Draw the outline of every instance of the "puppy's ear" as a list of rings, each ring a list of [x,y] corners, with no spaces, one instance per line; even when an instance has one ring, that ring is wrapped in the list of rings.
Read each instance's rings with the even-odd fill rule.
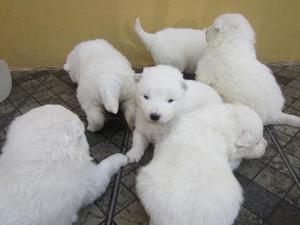
[[[134,75],[134,79],[136,83],[138,83],[142,77],[143,75],[140,73],[135,73]]]
[[[214,29],[218,32],[225,32],[227,29],[226,22],[225,24],[224,20],[218,19],[216,19],[213,24]]]
[[[186,81],[184,79],[181,83],[181,85],[184,90],[185,91],[186,91],[188,87]]]
[[[250,147],[254,145],[255,143],[254,136],[247,130],[243,130],[235,142],[235,145],[238,147]]]

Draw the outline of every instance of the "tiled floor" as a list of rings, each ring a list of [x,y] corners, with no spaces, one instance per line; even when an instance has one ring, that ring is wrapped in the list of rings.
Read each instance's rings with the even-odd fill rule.
[[[235,225],[256,225],[260,224],[271,225],[300,225],[300,192],[271,141],[266,153],[261,159],[245,160],[235,174],[243,187],[245,200]],[[70,80],[64,71],[42,71],[29,73],[13,72],[13,89],[9,98],[0,104],[0,149],[4,142],[9,124],[16,117],[37,106],[50,103],[63,105],[80,115],[81,119],[86,123],[85,115],[82,111],[76,99],[75,91],[76,87]],[[141,225],[148,224],[148,219],[137,197],[135,190],[135,178],[139,167],[145,164],[151,159],[152,150],[150,147],[141,163],[129,165],[123,169],[115,211],[113,223],[119,225]],[[91,149],[91,154],[97,163],[109,155],[121,151],[127,143],[123,143],[127,131],[126,126],[121,116],[108,115],[108,119],[103,130],[94,134],[86,132]],[[287,65],[283,64],[274,64],[270,65],[276,76],[286,98],[285,110],[296,115],[300,116],[300,63]],[[114,188],[114,181],[112,181],[105,194],[91,205],[81,210],[79,220],[75,225],[105,225],[108,214]],[[273,132],[277,134],[278,139],[296,172],[300,176],[300,129],[284,126],[275,126]]]

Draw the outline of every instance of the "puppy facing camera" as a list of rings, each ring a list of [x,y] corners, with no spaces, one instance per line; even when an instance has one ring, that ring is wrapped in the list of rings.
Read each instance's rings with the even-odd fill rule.
[[[171,66],[165,65],[159,65],[157,66],[145,68],[141,75],[136,75],[137,86],[136,89],[136,102],[137,106],[136,113],[135,129],[133,133],[133,143],[132,147],[126,155],[129,159],[129,162],[138,162],[142,157],[149,143],[156,143],[162,140],[172,127],[173,123],[179,118],[186,113],[209,104],[219,103],[223,102],[221,98],[215,90],[208,86],[195,81],[184,80],[183,75],[179,70]]]
[[[45,105],[34,109],[15,119],[12,123],[8,131],[7,140],[4,146],[2,155],[0,157],[0,224],[5,225],[68,225],[74,223],[77,219],[77,212],[81,207],[91,203],[103,193],[110,181],[110,178],[123,166],[127,165],[127,158],[122,154],[115,154],[105,159],[98,165],[92,162],[92,159],[89,154],[89,147],[84,132],[84,125],[74,113],[59,105]]]

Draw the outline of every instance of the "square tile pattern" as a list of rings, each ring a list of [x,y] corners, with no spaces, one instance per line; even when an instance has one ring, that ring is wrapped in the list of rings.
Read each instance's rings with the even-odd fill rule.
[[[244,189],[244,202],[238,217],[234,225],[257,225],[261,224],[268,225],[300,225],[300,191],[297,187],[288,170],[271,141],[267,137],[269,144],[266,153],[261,159],[244,160],[241,165],[234,173]],[[13,88],[9,97],[0,104],[0,152],[5,140],[9,125],[14,118],[38,106],[46,104],[60,104],[78,114],[86,125],[86,115],[81,109],[76,98],[76,85],[72,83],[67,74],[61,70],[46,71],[12,72]],[[115,211],[113,218],[113,225],[148,225],[149,219],[138,199],[135,187],[135,181],[139,168],[151,160],[153,148],[149,147],[143,159],[140,163],[128,165],[123,169],[119,186],[119,190],[115,205]],[[121,115],[114,115],[108,114],[105,126],[100,132],[95,133],[85,132],[90,146],[90,152],[95,162],[99,162],[106,157],[123,149],[131,144],[130,138],[127,144],[123,142],[127,131],[126,124]],[[286,64],[276,63],[269,65],[281,87],[286,99],[285,111],[300,116],[300,63]],[[79,213],[79,218],[75,225],[104,225],[109,212],[109,208],[112,203],[112,194],[115,186],[114,178],[104,194],[92,204],[82,209]],[[274,126],[272,131],[283,148],[296,172],[300,177],[300,131],[296,128],[285,126]],[[193,75],[184,75],[188,79],[193,79]]]

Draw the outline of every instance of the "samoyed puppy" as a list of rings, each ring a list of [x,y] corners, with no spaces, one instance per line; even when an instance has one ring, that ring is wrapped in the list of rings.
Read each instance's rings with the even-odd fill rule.
[[[209,104],[221,103],[222,99],[214,89],[208,86],[195,81],[183,80],[183,74],[177,69],[167,65],[160,65],[152,67],[145,68],[143,73],[136,76],[140,78],[137,84],[136,99],[137,106],[136,113],[136,119],[135,128],[133,132],[133,142],[132,147],[127,154],[126,154],[130,162],[138,162],[142,157],[149,143],[156,143],[164,138],[171,128],[174,122],[185,113],[191,111]]]
[[[206,43],[205,36],[205,30],[201,30],[185,28],[167,28],[159,31],[155,33],[148,33],[144,31],[141,25],[139,18],[137,18],[135,22],[135,30],[137,34],[147,48],[150,52],[154,60],[155,64],[164,64],[171,65],[177,68],[182,72],[184,71],[191,74],[195,72],[200,56],[205,48]]]
[[[153,160],[138,173],[136,186],[138,195],[146,211],[150,217],[150,225],[231,225],[237,216],[243,199],[241,186],[233,174],[230,164],[232,158],[237,159],[243,157],[260,157],[263,153],[265,148],[255,146],[266,142],[263,138],[263,125],[261,120],[254,110],[244,106],[219,104],[205,107],[187,114],[177,121],[173,128],[164,140],[156,145]],[[239,153],[239,147],[236,147],[236,142],[249,147],[247,151],[243,147]]]
[[[255,49],[255,34],[250,24],[245,17],[239,14],[225,14],[216,18],[212,26],[207,29],[206,34],[207,46],[205,51],[198,64],[196,72],[196,79],[213,87],[218,91],[223,98],[225,102],[233,103],[238,102],[253,108],[261,117],[265,125],[272,124],[286,124],[291,126],[300,127],[300,118],[295,116],[284,113],[282,111],[284,100],[281,90],[269,68],[257,60]]]
[[[34,109],[19,117],[14,120],[11,125],[8,132],[7,141],[4,146],[2,155],[0,157],[0,225],[70,225],[77,220],[77,211],[83,206],[92,202],[104,192],[113,174],[117,172],[120,167],[127,164],[127,159],[125,155],[121,154],[116,154],[107,158],[97,165],[94,163],[89,155],[89,147],[84,132],[84,125],[75,114],[61,106],[57,105],[46,105]]]
[[[135,105],[135,90],[134,73],[128,60],[122,54],[106,41],[102,39],[84,41],[77,45],[68,56],[64,68],[69,74],[72,81],[78,83],[77,96],[80,105],[87,115],[88,125],[87,129],[92,132],[94,132],[102,128],[104,124],[105,118],[103,107],[109,112],[116,114],[118,111],[120,102],[124,111],[127,122],[130,128],[132,128],[134,123]]]

